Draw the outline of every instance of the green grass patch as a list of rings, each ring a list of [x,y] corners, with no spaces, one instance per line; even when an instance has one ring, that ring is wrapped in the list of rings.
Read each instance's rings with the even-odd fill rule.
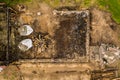
[[[75,2],[75,0],[67,0],[63,1],[57,0],[50,0],[52,1],[48,0],[43,0],[41,1],[45,2],[54,8],[56,7],[63,6],[67,6],[76,5],[72,2]]]
[[[93,0],[83,0],[80,5],[81,7],[85,8],[89,8],[91,5],[91,1]]]
[[[5,3],[9,6],[12,6],[20,3],[24,3],[29,1],[30,2],[32,0],[0,0],[0,2],[4,2]]]
[[[112,14],[112,18],[118,23],[120,23],[120,0],[99,0],[99,5],[106,9],[107,10]]]

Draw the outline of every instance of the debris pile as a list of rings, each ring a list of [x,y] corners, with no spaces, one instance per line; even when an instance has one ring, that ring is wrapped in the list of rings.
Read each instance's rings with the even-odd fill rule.
[[[114,64],[114,63],[120,59],[120,48],[112,44],[103,44],[103,43],[99,46],[90,46],[91,48],[92,53],[91,56],[91,60],[95,60],[96,62],[100,62],[101,66]]]
[[[20,50],[25,51],[29,50],[33,45],[32,44],[32,40],[30,39],[24,39],[26,40],[22,40],[19,44],[18,46]]]
[[[101,44],[99,51],[100,51],[101,57],[103,61],[104,64],[111,64],[115,62],[116,60],[120,59],[120,51],[119,47],[117,47],[113,45],[105,44]]]
[[[26,36],[30,35],[33,31],[33,29],[28,25],[24,25],[18,29],[19,32],[21,36]]]

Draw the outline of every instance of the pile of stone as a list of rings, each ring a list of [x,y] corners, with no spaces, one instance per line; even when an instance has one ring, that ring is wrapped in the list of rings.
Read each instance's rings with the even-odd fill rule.
[[[111,64],[118,60],[120,57],[120,48],[110,44],[101,44],[101,45],[99,49],[100,56],[102,61],[103,61],[104,64]]]

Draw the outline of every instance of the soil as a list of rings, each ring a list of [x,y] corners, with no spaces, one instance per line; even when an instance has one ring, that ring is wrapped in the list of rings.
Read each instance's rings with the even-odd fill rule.
[[[91,70],[91,67],[87,64],[81,64],[83,65],[79,64],[72,63],[70,67],[69,65],[71,64],[63,64],[59,63],[61,64],[57,64],[51,63],[45,64],[39,63],[41,64],[36,64],[30,65],[32,64],[27,63],[27,66],[26,64],[22,64],[20,67],[22,70],[21,71],[24,76],[24,77],[26,80],[29,79],[27,80],[32,79],[36,79],[36,80],[38,79],[43,80],[47,79],[46,80],[52,79],[53,80],[59,80],[63,79],[66,80],[70,79],[68,80],[74,80],[72,79],[78,80],[83,78],[84,80],[88,80],[90,79],[89,70]],[[86,74],[86,73],[88,69],[88,74]]]
[[[115,22],[111,19],[111,15],[108,13],[100,10],[96,8],[93,8],[91,11],[91,15],[92,13],[91,18],[91,30],[92,28],[91,33],[91,44],[93,45],[103,43],[108,43],[113,44],[119,46],[119,41],[118,36],[116,30],[116,26],[117,26]]]
[[[0,79],[5,80],[21,80],[21,74],[18,67],[14,65],[10,65],[4,68],[4,69],[0,74]],[[11,70],[12,70],[12,71],[11,72]]]

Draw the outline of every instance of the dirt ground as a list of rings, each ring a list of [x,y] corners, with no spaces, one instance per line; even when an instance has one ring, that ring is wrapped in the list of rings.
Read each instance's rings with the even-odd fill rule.
[[[34,64],[26,63],[21,65],[15,66],[14,64],[14,66],[12,65],[8,66],[4,71],[3,69],[2,73],[0,73],[0,78],[3,80],[52,80],[50,79],[55,80],[90,80],[90,71],[92,70],[92,66],[88,65],[90,64],[84,64],[86,63],[81,64],[71,63],[72,64],[65,63],[67,64],[55,63],[57,64],[53,63],[44,64],[42,63],[38,64]]]
[[[111,15],[108,13],[100,10],[96,8],[92,8],[94,9],[91,9],[91,44],[108,43],[113,44],[119,46],[119,40],[117,32],[117,27],[116,29],[117,26],[115,22],[111,19]]]

